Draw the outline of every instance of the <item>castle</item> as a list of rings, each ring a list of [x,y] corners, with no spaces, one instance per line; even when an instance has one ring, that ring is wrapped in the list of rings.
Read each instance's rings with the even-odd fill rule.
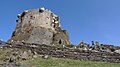
[[[101,44],[98,42],[96,42],[92,41],[92,46],[91,46],[83,41],[82,40],[78,46],[74,45],[71,45],[69,39],[69,35],[67,31],[68,30],[62,30],[62,28],[60,22],[59,16],[56,15],[49,10],[44,8],[38,8],[40,9],[25,10],[22,14],[18,14],[18,16],[17,25],[15,30],[12,35],[12,36],[8,41],[4,47],[4,48],[9,49],[13,48],[12,49],[16,48],[20,50],[21,50],[21,48],[26,49],[26,50],[22,52],[20,51],[21,55],[14,53],[19,53],[19,51],[17,51],[9,53],[9,54],[13,54],[12,56],[18,58],[24,59],[28,59],[28,57],[24,57],[24,54],[27,53],[29,54],[30,51],[30,56],[37,55],[49,55],[53,57],[62,58],[77,59],[82,60],[99,61],[111,62],[120,63],[120,47],[115,46],[106,44]],[[8,54],[8,56],[11,60],[13,58],[11,57],[10,58]]]
[[[54,13],[49,10],[44,8],[43,6],[42,8],[29,10],[25,10],[22,14],[18,14],[18,19],[17,22],[16,20],[17,24],[16,28],[12,35],[12,37],[7,41],[10,42],[19,42],[34,43],[39,44],[56,45],[60,44],[59,45],[61,44],[68,45],[70,44],[69,40],[69,36],[67,30],[62,30],[60,22],[59,16],[55,15]]]

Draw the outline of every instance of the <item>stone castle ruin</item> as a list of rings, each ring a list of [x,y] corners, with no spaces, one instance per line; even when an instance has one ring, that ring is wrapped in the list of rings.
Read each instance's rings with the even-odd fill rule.
[[[67,30],[62,30],[60,22],[60,20],[59,16],[55,15],[54,13],[47,9],[43,8],[38,8],[40,9],[25,10],[22,14],[18,14],[17,18],[18,16],[17,24],[16,28],[8,42],[21,42],[32,43],[41,44],[45,44],[49,45],[50,44],[57,45],[61,44],[68,45],[70,44],[69,40],[69,36]]]
[[[25,10],[22,14],[18,14],[18,16],[17,25],[15,30],[13,33],[11,38],[5,44],[2,48],[7,49],[14,49],[14,51],[12,51],[8,54],[11,54],[6,56],[5,60],[7,57],[10,58],[5,61],[9,60],[11,63],[11,59],[13,59],[12,61],[21,60],[26,60],[30,57],[34,58],[34,55],[36,58],[36,56],[38,57],[42,55],[42,57],[48,55],[52,57],[63,58],[75,59],[80,60],[98,61],[112,62],[116,63],[120,63],[120,47],[107,44],[100,44],[102,43],[92,41],[92,43],[91,45],[86,43],[83,41],[81,41],[79,45],[70,45],[69,36],[68,31],[67,30],[63,30],[60,23],[60,18],[49,10],[44,8],[38,8],[40,9]],[[23,49],[25,50],[20,50]]]

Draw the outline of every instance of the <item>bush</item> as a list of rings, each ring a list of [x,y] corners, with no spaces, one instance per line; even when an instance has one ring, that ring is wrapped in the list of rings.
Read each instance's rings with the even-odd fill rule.
[[[112,48],[110,49],[112,53],[113,52],[115,51],[115,48]]]

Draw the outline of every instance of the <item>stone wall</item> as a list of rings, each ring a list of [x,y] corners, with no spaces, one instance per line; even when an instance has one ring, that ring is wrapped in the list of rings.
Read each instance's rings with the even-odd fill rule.
[[[30,50],[37,53],[39,55],[48,55],[53,57],[62,58],[74,59],[78,60],[82,60],[97,61],[112,62],[116,63],[120,63],[120,54],[119,53],[111,52],[98,51],[100,52],[97,51],[89,50],[76,49],[72,48],[62,48],[54,46],[45,45],[35,44],[34,44],[25,43],[21,45],[19,44],[16,45],[18,46],[14,45],[10,47],[13,48],[21,48],[19,49],[24,48],[26,48],[24,49]],[[4,47],[8,47],[9,49],[9,45],[8,45],[6,46]]]
[[[27,43],[32,43],[45,44],[49,44],[47,45],[52,44],[53,38],[53,33],[51,29],[47,29],[42,27],[36,27],[36,29],[35,27],[31,33],[30,37],[27,41]],[[42,31],[42,32],[41,33],[41,31]]]

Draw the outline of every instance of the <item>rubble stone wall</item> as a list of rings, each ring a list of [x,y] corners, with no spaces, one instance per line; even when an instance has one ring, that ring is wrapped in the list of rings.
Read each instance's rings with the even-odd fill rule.
[[[120,63],[120,54],[119,53],[111,52],[98,52],[90,50],[85,50],[70,48],[60,48],[53,46],[44,45],[36,44],[27,44],[19,45],[19,44],[16,46],[12,46],[12,48],[24,48],[35,52],[39,55],[48,55],[53,57],[62,58],[74,59],[78,60],[82,60],[97,61],[102,61],[107,62]],[[35,46],[37,47],[33,47],[33,45]]]
[[[97,61],[112,62],[116,63],[120,63],[120,54],[116,53],[102,52],[87,51],[77,49],[63,48],[65,49],[60,48],[62,49],[58,48],[48,47],[41,47],[43,46],[39,47],[38,49],[32,49],[34,50],[39,54],[45,55],[49,55],[53,57],[62,58],[74,59],[78,60],[82,60]]]

